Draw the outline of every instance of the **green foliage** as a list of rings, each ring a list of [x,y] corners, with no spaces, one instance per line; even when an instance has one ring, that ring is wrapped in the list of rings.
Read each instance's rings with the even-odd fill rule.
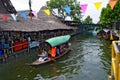
[[[81,18],[82,18],[81,13],[80,9],[81,11],[80,5],[81,4],[76,1],[78,0],[51,0],[47,2],[47,6],[53,13],[53,9],[57,8],[58,10],[58,17],[62,18],[63,20],[69,15],[67,15],[65,10],[64,9],[64,8],[67,4],[69,6],[71,10],[70,15],[71,19],[73,19],[73,21],[81,22]]]
[[[87,18],[81,23],[88,24],[92,24],[93,22],[92,23],[92,18],[89,16],[85,17]]]
[[[100,23],[105,25],[106,26],[110,27],[109,26],[109,22],[110,23],[119,19],[120,17],[120,8],[119,10],[120,4],[120,0],[118,0],[118,1],[112,10],[109,4],[107,4],[107,7],[102,9],[100,17]]]

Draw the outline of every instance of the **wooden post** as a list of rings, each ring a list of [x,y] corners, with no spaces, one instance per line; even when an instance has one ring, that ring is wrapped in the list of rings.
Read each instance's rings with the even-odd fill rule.
[[[4,57],[3,61],[6,62],[7,58],[6,50],[4,48],[3,53],[4,53]]]
[[[30,47],[28,45],[28,50],[27,50],[29,54],[30,52]]]
[[[28,41],[28,53],[30,53],[30,45],[31,41]]]
[[[13,49],[14,48],[13,43],[13,39],[11,42],[11,54],[14,54]]]

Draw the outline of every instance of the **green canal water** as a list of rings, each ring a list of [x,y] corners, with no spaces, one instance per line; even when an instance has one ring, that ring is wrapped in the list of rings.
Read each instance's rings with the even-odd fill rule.
[[[8,60],[6,64],[0,64],[0,80],[107,80],[108,76],[110,73],[111,51],[110,43],[111,45],[111,43],[103,39],[99,39],[95,36],[92,35],[92,33],[84,33],[86,34],[82,34],[74,36],[71,40],[72,50],[68,53],[56,61],[36,67],[34,67],[26,65],[26,63],[29,63],[33,61],[37,58],[38,50],[34,49],[29,53],[20,55],[15,59]]]

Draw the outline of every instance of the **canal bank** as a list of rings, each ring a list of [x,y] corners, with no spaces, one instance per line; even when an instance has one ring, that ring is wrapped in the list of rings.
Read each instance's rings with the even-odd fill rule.
[[[4,64],[0,64],[0,80],[62,80],[60,79],[67,80],[90,80],[88,79],[95,80],[107,80],[110,69],[110,61],[111,57],[110,50],[110,43],[107,41],[98,39],[90,33],[85,33],[83,34],[74,36],[71,40],[72,47],[72,51],[67,54],[59,59],[55,62],[50,62],[52,63],[47,64],[37,67],[32,67],[24,64],[34,61],[37,57],[38,51],[35,49],[34,49],[29,53],[31,54],[24,54],[24,56],[20,56],[14,61],[8,61],[8,63]]]

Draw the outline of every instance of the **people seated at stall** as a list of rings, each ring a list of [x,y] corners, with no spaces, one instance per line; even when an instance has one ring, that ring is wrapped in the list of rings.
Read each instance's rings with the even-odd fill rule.
[[[48,59],[48,54],[45,50],[44,48],[41,55],[38,56],[40,56],[39,61],[44,61]]]

